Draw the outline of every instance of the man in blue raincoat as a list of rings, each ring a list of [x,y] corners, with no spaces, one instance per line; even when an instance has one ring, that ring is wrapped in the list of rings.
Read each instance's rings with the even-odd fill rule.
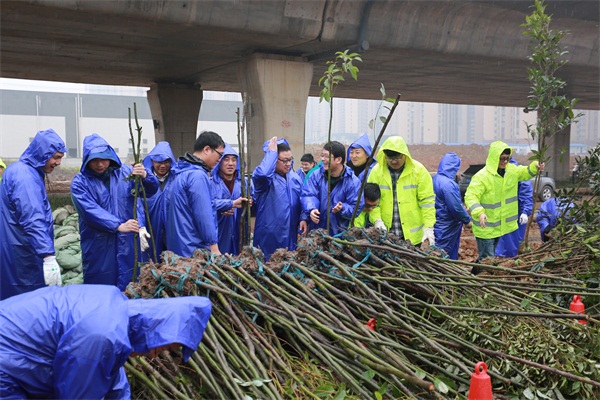
[[[372,147],[367,133],[365,133],[349,146],[347,152],[347,165],[354,173],[358,178],[361,183],[365,174],[368,176],[373,167],[377,164],[377,162],[372,155]],[[370,158],[371,162],[369,166],[369,170],[365,172],[366,164]]]
[[[458,252],[460,244],[460,240],[463,224],[470,224],[470,217],[463,205],[461,200],[460,189],[454,178],[460,167],[461,161],[457,154],[450,152],[444,155],[439,164],[437,173],[433,178],[433,185],[435,197],[436,221],[434,226],[435,244],[439,247],[446,251],[450,259],[458,260]]]
[[[294,250],[297,242],[298,230],[304,235],[307,230],[306,216],[302,212],[300,197],[302,189],[302,181],[292,169],[293,159],[292,152],[286,139],[274,137],[263,144],[264,157],[258,167],[254,170],[252,178],[256,211],[256,216],[253,245],[263,251],[265,260],[269,259],[271,255],[276,249],[283,248]]]
[[[215,205],[218,217],[218,236],[219,250],[223,253],[228,253],[234,255],[240,254],[240,222],[242,218],[243,205],[249,199],[242,197],[242,179],[240,175],[239,155],[229,144],[225,144],[222,157],[213,169],[212,174],[215,192]],[[246,194],[251,200],[251,193],[249,193],[248,181],[244,178]],[[247,223],[245,223],[246,227],[246,232],[249,234]]]
[[[551,230],[555,228],[561,217],[565,218],[569,215],[574,205],[568,198],[560,197],[552,197],[541,204],[537,214],[537,223],[540,229],[540,233],[542,241],[545,242],[549,240],[552,236]],[[571,222],[575,222],[571,216]]]
[[[139,233],[140,243],[139,261],[143,261],[142,253],[149,248],[148,240],[149,236],[145,227],[145,213],[140,194],[137,205],[137,220],[133,219],[134,197],[132,193],[134,186],[134,179],[127,179],[132,175],[140,176],[147,196],[152,196],[158,189],[158,179],[140,164],[133,166],[123,165],[113,148],[99,134],[93,134],[84,138],[83,147],[83,158],[80,173],[75,176],[71,185],[72,200],[79,216],[84,283],[114,285],[123,291],[132,280],[134,263],[134,233]]]
[[[176,161],[168,142],[163,141],[158,143],[144,159],[143,164],[146,169],[151,171],[156,177],[159,183],[159,190],[151,197],[147,201],[153,237],[153,242],[158,258],[166,248],[166,232],[165,228],[166,214],[166,191],[168,186],[172,181],[174,175],[170,173],[172,166],[175,166]]]
[[[10,165],[4,173],[0,188],[0,299],[5,299],[18,294],[34,290],[49,285],[61,285],[60,269],[55,257],[53,221],[52,213],[43,178],[61,164],[61,160],[67,150],[63,141],[53,129],[38,132],[18,161]]]
[[[167,223],[166,227],[167,239],[167,249],[181,256],[190,257],[196,249],[206,249],[215,254],[221,254],[218,244],[217,217],[214,205],[214,186],[211,180],[210,173],[222,156],[224,149],[224,142],[218,133],[206,131],[200,134],[194,143],[194,152],[181,157],[173,171],[175,177],[167,192]]]
[[[534,200],[533,199],[533,187],[531,181],[527,180],[518,182],[518,211],[519,217],[518,224],[518,229],[512,232],[506,234],[500,237],[494,254],[499,257],[517,257],[520,245],[524,239],[528,220],[532,213]],[[517,165],[519,164],[512,156],[509,162],[512,164]]]
[[[310,216],[311,222],[310,229],[327,228],[327,214],[330,213],[330,225],[328,234],[332,236],[347,230],[358,198],[360,182],[351,169],[344,166],[346,153],[343,143],[332,141],[324,146],[321,153],[322,166],[311,175],[304,186],[301,199],[304,211]],[[328,211],[328,169],[331,169],[331,195],[329,203],[330,207]],[[358,213],[362,211],[363,200],[361,198]]]
[[[19,295],[0,302],[0,398],[95,399],[130,399],[130,388],[123,366],[130,355],[155,354],[159,351],[182,347],[183,362],[186,362],[198,347],[211,314],[211,303],[208,298],[195,296],[163,299],[143,299],[129,300],[115,287],[104,285],[71,285],[64,287],[50,287]]]
[[[301,167],[296,170],[297,175],[299,176],[303,183],[304,183],[309,175],[309,171],[311,171],[316,165],[313,155],[309,153],[305,153],[301,158]]]

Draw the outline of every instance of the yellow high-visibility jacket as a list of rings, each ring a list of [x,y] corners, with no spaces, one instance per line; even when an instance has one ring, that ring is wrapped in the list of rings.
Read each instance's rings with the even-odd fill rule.
[[[499,157],[505,149],[510,148],[507,144],[500,141],[491,143],[486,162],[486,166],[474,175],[465,193],[465,205],[471,213],[473,224],[472,228],[474,237],[484,239],[493,239],[514,231],[518,228],[518,182],[530,179],[536,175],[538,171],[537,163],[532,163],[528,166],[517,166],[508,162],[504,177],[498,174]],[[484,228],[480,227],[479,216],[484,212],[488,218]]]
[[[436,220],[435,197],[431,175],[421,163],[412,159],[407,146],[403,138],[399,136],[392,136],[385,141],[377,155],[378,164],[371,170],[368,181],[379,185],[381,192],[380,205],[372,210],[370,214],[371,222],[381,218],[388,229],[391,227],[393,214],[393,203],[392,182],[384,150],[389,149],[400,153],[406,156],[404,169],[397,182],[396,188],[402,231],[405,239],[416,245],[421,243],[424,228],[433,228]]]

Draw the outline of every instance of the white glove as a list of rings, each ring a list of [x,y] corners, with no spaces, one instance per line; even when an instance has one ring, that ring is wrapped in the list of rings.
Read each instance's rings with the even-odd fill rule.
[[[432,228],[424,228],[423,236],[422,241],[423,243],[426,239],[427,240],[429,241],[429,245],[431,246],[435,245],[434,229]]]
[[[524,213],[520,215],[519,219],[519,223],[520,225],[524,225],[527,224],[528,220],[528,216]]]
[[[45,284],[49,286],[62,286],[62,282],[60,270],[60,267],[56,260],[56,256],[46,256],[43,261],[43,271]]]
[[[138,234],[139,234],[140,246],[142,252],[143,252],[149,249],[149,245],[148,240],[151,236],[150,235],[147,231],[145,227],[140,227]]]
[[[383,231],[387,231],[387,229],[382,219],[379,219],[374,222],[374,227],[379,229]]]

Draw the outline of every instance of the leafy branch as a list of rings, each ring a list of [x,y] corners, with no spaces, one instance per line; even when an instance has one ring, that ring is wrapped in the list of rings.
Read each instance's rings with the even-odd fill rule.
[[[362,62],[361,56],[357,53],[349,53],[349,49],[342,52],[336,52],[336,58],[332,61],[327,61],[328,68],[318,82],[319,86],[323,86],[319,96],[319,102],[325,101],[328,102],[330,107],[327,143],[331,143],[331,135],[333,115],[333,100],[336,87],[345,80],[345,75],[350,74],[354,80],[358,79],[359,68],[353,64],[356,62]],[[329,155],[329,165],[327,173],[328,187],[326,221],[326,226],[327,232],[329,232],[330,224],[331,188],[331,161],[332,155],[330,150]]]
[[[569,53],[561,47],[560,40],[569,32],[553,30],[549,27],[553,16],[545,14],[544,0],[535,0],[532,14],[526,17],[526,22],[520,26],[525,28],[523,34],[529,37],[530,41],[531,54],[528,58],[534,66],[527,68],[528,79],[531,84],[525,111],[537,111],[537,117],[535,125],[526,123],[527,130],[533,140],[537,142],[537,150],[532,150],[533,156],[530,158],[543,164],[551,158],[547,155],[548,146],[546,141],[577,121],[581,114],[575,115],[573,110],[578,100],[570,98],[563,93],[567,82],[556,75],[560,68],[564,66],[568,61],[562,58]],[[535,180],[533,194],[538,192],[540,180],[538,173]],[[526,245],[531,224],[530,219],[525,236],[525,245]],[[533,213],[535,213],[535,200]]]

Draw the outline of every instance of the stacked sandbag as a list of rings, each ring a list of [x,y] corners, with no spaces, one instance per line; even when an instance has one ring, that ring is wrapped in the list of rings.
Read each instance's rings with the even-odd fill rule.
[[[54,224],[55,249],[57,261],[61,268],[62,279],[63,285],[80,283],[83,283],[82,262],[82,257],[80,243],[80,237],[78,229],[78,215],[74,207],[70,205],[66,205],[57,209],[53,212]]]

